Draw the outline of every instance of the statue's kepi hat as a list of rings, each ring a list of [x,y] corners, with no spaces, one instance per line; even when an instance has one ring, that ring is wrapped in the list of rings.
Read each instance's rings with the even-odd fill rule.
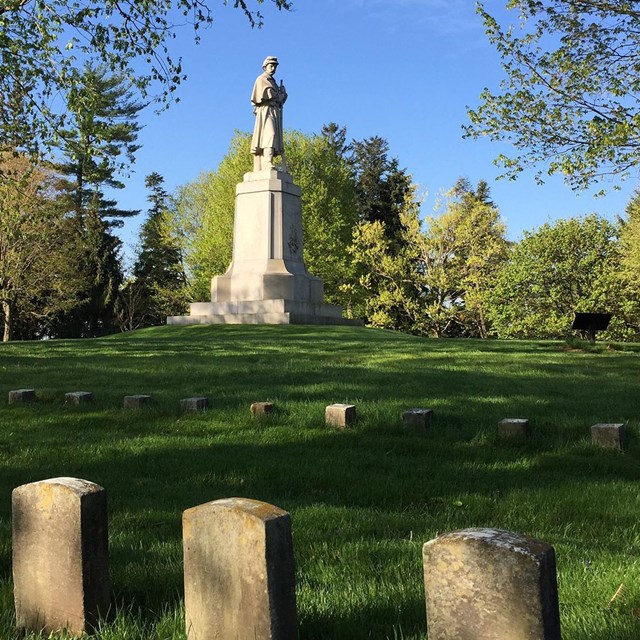
[[[278,58],[274,56],[269,56],[267,57],[266,57],[262,65],[263,70],[268,64],[275,64],[277,67],[278,63],[279,65]]]

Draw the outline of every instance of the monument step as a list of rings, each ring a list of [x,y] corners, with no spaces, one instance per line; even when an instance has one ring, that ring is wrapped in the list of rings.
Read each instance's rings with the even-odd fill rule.
[[[170,316],[166,319],[168,325],[180,326],[201,324],[205,325],[210,324],[307,324],[363,326],[362,319],[350,319],[339,316],[335,316],[286,312],[282,313],[274,312],[270,313],[232,313],[222,314],[179,316]]]
[[[316,303],[279,299],[269,299],[265,300],[222,302],[190,303],[190,315],[209,315],[289,313],[308,315],[318,315],[332,317],[342,317],[342,310],[340,306],[321,303]]]

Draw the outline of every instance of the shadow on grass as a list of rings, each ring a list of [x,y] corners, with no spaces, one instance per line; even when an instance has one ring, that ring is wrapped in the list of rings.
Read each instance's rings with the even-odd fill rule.
[[[221,497],[244,496],[276,504],[292,513],[300,589],[301,638],[384,638],[395,625],[405,635],[424,633],[424,611],[419,543],[445,531],[476,525],[504,528],[579,547],[586,556],[629,551],[625,533],[636,526],[635,488],[639,475],[637,438],[624,455],[596,450],[583,442],[592,423],[635,420],[636,354],[563,353],[558,344],[463,341],[427,341],[397,334],[349,329],[259,327],[157,329],[98,340],[14,345],[0,349],[0,393],[25,385],[40,388],[46,401],[32,406],[0,408],[0,486],[8,488],[0,493],[0,578],[10,578],[10,489],[26,482],[67,475],[89,479],[108,488],[115,602],[150,622],[166,605],[178,607],[182,587],[180,515],[184,509]],[[323,427],[323,406],[340,401],[357,402],[360,417],[355,429],[341,433]],[[494,424],[503,417],[529,417],[535,436],[525,445],[497,441]],[[437,412],[431,431],[425,436],[403,430],[398,420],[402,409],[427,405]],[[176,401],[191,395],[209,395],[213,408],[207,414],[179,417]],[[61,407],[57,401],[65,392],[79,388],[95,391],[96,403],[88,408]],[[129,414],[120,409],[123,394],[152,393],[155,407]],[[258,423],[249,417],[250,402],[275,399],[281,412]],[[611,639],[594,628],[589,638]]]
[[[177,606],[182,583],[180,549],[180,514],[186,508],[222,497],[245,496],[275,504],[292,512],[299,571],[304,574],[318,539],[329,543],[328,557],[345,554],[366,539],[370,555],[381,565],[395,566],[397,549],[410,534],[423,542],[442,531],[472,526],[494,526],[532,534],[569,524],[580,511],[580,543],[587,556],[601,545],[596,531],[631,528],[637,520],[635,514],[612,512],[610,504],[592,503],[591,487],[601,489],[605,480],[636,482],[638,465],[630,457],[603,454],[586,447],[559,452],[457,442],[442,438],[360,431],[345,433],[318,431],[313,439],[302,442],[248,444],[208,441],[204,435],[198,445],[159,440],[154,434],[134,453],[127,453],[118,443],[97,453],[92,443],[73,460],[60,461],[52,444],[48,458],[1,470],[1,486],[14,486],[32,480],[63,475],[83,476],[106,487],[109,494],[115,593],[119,607],[139,609],[141,616],[152,616],[165,605]],[[406,633],[416,633],[425,627],[418,548],[410,548],[416,559],[412,575],[397,575],[398,582],[412,580],[418,585],[413,595],[389,605],[386,597],[325,613],[311,609],[301,617],[301,638],[356,638],[383,637],[380,631],[398,623]],[[361,567],[355,560],[352,579],[358,585],[374,579],[368,561]],[[10,566],[5,544],[0,560],[1,573],[8,578]],[[298,537],[296,513],[305,526]],[[558,504],[546,504],[550,490]],[[334,585],[325,582],[321,589],[330,592]],[[526,495],[526,504],[517,505]],[[626,551],[621,539],[620,552]]]

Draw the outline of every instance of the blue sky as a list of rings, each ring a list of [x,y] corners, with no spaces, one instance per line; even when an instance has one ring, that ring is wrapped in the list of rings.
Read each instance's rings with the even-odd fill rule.
[[[275,55],[281,60],[276,79],[283,79],[290,95],[284,113],[285,127],[313,134],[332,121],[347,127],[349,138],[361,139],[378,134],[389,141],[391,153],[412,175],[424,197],[423,215],[431,215],[440,194],[453,186],[458,176],[466,176],[475,184],[480,178],[488,181],[512,239],[518,239],[524,229],[532,229],[548,221],[595,212],[612,219],[621,213],[638,184],[637,177],[626,182],[621,190],[595,200],[589,192],[573,193],[559,177],[549,178],[544,186],[536,185],[533,171],[523,174],[517,181],[495,180],[499,172],[491,160],[508,148],[485,140],[463,140],[461,126],[467,122],[466,106],[475,106],[483,87],[497,88],[502,75],[499,58],[486,39],[473,0],[294,0],[294,12],[279,12],[268,2],[261,6],[266,21],[262,29],[251,29],[240,11],[213,1],[214,24],[202,33],[201,45],[194,45],[191,28],[185,27],[171,44],[174,57],[182,56],[188,79],[179,90],[180,102],[158,116],[150,108],[142,114],[141,148],[125,189],[117,194],[123,207],[147,210],[144,176],[155,170],[163,175],[169,191],[196,178],[201,172],[215,169],[227,150],[234,130],[252,130],[253,118],[249,97],[265,55]],[[144,214],[128,222],[120,233],[130,255]],[[490,0],[486,3],[516,24],[518,15],[502,9],[503,0]]]

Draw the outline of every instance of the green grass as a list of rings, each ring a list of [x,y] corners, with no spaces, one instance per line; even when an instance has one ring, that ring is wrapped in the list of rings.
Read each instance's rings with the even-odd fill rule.
[[[14,486],[56,476],[75,476],[97,482],[108,490],[114,615],[97,636],[101,639],[184,639],[180,523],[182,510],[221,497],[242,496],[267,501],[291,512],[296,559],[299,637],[304,640],[425,639],[426,635],[420,545],[442,532],[469,527],[498,527],[538,537],[556,548],[564,640],[636,640],[640,635],[640,442],[638,436],[639,348],[584,350],[558,342],[425,340],[396,333],[355,328],[222,326],[218,327],[163,327],[95,340],[19,343],[0,346],[0,640],[14,639],[11,577],[10,492]],[[626,422],[631,439],[625,454],[595,449],[589,442],[589,426],[598,422]],[[494,426],[503,417],[529,417],[535,434],[521,445],[498,442]],[[359,417],[355,428],[342,432],[324,427],[324,406],[334,402],[356,403]],[[423,406],[436,411],[429,434],[403,431],[400,416],[404,409]],[[181,416],[177,410],[180,397],[208,395],[212,408],[204,414]],[[153,394],[154,407],[134,413],[120,409],[124,394]],[[34,386],[40,401],[30,406],[8,406],[8,390]],[[63,405],[65,391],[92,390],[96,400],[89,408]],[[260,400],[275,401],[280,411],[257,421],[250,416],[249,403]],[[608,608],[607,603],[622,582],[626,593]]]

